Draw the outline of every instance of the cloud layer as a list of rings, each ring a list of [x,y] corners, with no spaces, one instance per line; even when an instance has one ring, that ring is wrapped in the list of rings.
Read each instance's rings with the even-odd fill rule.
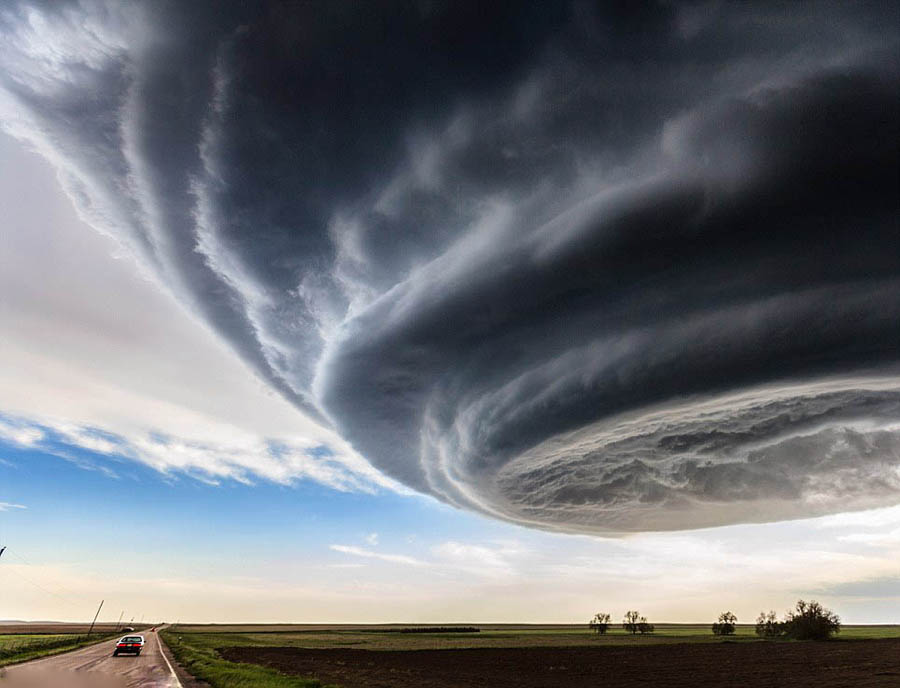
[[[7,128],[50,157],[87,220],[115,238],[235,348],[260,375],[310,416],[331,426],[388,476],[454,504],[536,527],[582,532],[665,530],[791,518],[896,504],[900,499],[900,243],[898,236],[898,9],[890,3],[725,6],[669,3],[619,13],[582,3],[519,3],[512,9],[473,10],[442,3],[385,8],[339,3],[216,8],[184,3],[149,9],[86,1],[77,3],[15,2],[0,13],[0,114]]]
[[[339,491],[360,491],[373,493],[380,488],[392,488],[391,484],[354,457],[340,454],[323,445],[297,438],[290,440],[266,439],[231,427],[229,433],[220,433],[217,441],[168,436],[150,432],[125,435],[114,433],[95,427],[48,421],[41,423],[0,414],[0,440],[19,448],[38,450],[69,461],[86,470],[98,471],[118,479],[117,464],[124,460],[140,462],[164,474],[185,474],[214,485],[225,479],[250,484],[257,478],[287,485],[310,479]],[[0,502],[0,511],[24,506]],[[91,455],[109,459],[108,463],[100,463],[92,459]]]

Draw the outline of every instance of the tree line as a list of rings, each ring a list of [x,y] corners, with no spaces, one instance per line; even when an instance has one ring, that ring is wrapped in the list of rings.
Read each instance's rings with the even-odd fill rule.
[[[646,617],[640,615],[639,611],[627,611],[624,617],[622,625],[623,629],[632,634],[644,634],[653,633],[655,629],[654,625],[648,622]],[[597,613],[589,624],[589,628],[602,635],[605,635],[611,624],[611,616],[607,613]]]
[[[838,616],[815,601],[807,602],[801,599],[797,603],[794,610],[789,610],[779,622],[775,611],[762,612],[756,622],[755,631],[758,636],[766,638],[782,638],[798,640],[826,640],[840,631],[841,624]],[[623,630],[634,635],[653,633],[656,627],[637,611],[628,610],[625,614],[622,624]],[[719,615],[718,619],[711,627],[712,634],[719,636],[730,636],[736,633],[737,616],[729,610]],[[589,628],[600,635],[605,635],[611,626],[611,614],[599,611],[589,622]]]

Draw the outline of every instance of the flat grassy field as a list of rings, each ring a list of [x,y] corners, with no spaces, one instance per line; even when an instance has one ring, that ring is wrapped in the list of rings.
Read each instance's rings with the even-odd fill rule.
[[[168,630],[159,633],[177,660],[191,675],[208,683],[214,688],[305,688],[339,688],[322,682],[317,679],[293,676],[272,668],[253,663],[234,662],[224,659],[219,651],[222,646],[216,641],[217,634],[172,632]]]
[[[60,635],[87,634],[91,626],[90,623],[16,622],[0,624],[0,635]],[[119,626],[114,623],[97,622],[93,628],[93,634],[114,634]],[[147,624],[139,626],[147,629]]]
[[[689,657],[696,653],[697,670],[732,659],[718,656],[742,646],[758,647],[760,657],[747,658],[748,667],[765,664],[765,656],[786,654],[785,661],[815,662],[824,666],[843,657],[852,668],[866,652],[894,651],[900,636],[900,626],[845,626],[836,643],[796,643],[758,639],[751,625],[739,625],[735,636],[725,639],[713,635],[708,624],[657,624],[655,634],[637,637],[616,627],[601,637],[584,626],[523,626],[484,624],[479,633],[400,633],[400,629],[426,627],[405,625],[364,626],[358,625],[182,625],[165,630],[163,637],[179,660],[192,673],[217,688],[236,688],[249,685],[273,688],[317,688],[333,685],[344,688],[394,686],[399,674],[410,677],[411,686],[429,676],[436,680],[435,687],[445,685],[434,672],[451,671],[441,662],[471,667],[484,660],[490,667],[527,662],[536,662],[535,677],[542,667],[570,667],[574,673],[583,664],[587,682],[595,680],[592,669],[626,651],[625,659],[648,652],[663,664],[668,656]],[[447,686],[469,685],[464,675],[447,675]],[[562,687],[577,676],[557,673]],[[880,650],[879,639],[896,643]],[[503,677],[494,675],[492,681],[498,686]],[[676,644],[680,650],[664,648]]]
[[[88,639],[84,634],[50,634],[28,633],[26,634],[0,634],[0,667],[15,663],[19,663],[80,648],[111,637],[109,633],[99,634],[95,633]]]
[[[53,642],[70,641],[77,636],[69,634],[9,634],[7,635],[0,635],[0,657],[3,653],[22,648],[32,646],[45,645]]]
[[[478,626],[480,633],[399,633],[400,628],[423,628],[428,626],[397,625],[393,626],[310,625],[286,626],[240,625],[228,626],[180,626],[169,630],[184,637],[190,635],[189,643],[208,648],[235,646],[262,647],[293,647],[313,649],[338,648],[353,648],[371,650],[413,650],[524,647],[559,647],[636,644],[642,645],[661,643],[707,642],[718,643],[724,639],[711,634],[710,625],[688,624],[657,624],[655,633],[644,636],[627,633],[620,628],[614,628],[602,637],[590,631],[586,626],[522,626],[485,624]],[[844,626],[838,639],[900,638],[900,625],[882,626]],[[756,636],[753,625],[739,625],[736,634],[728,639],[743,642],[765,642]]]

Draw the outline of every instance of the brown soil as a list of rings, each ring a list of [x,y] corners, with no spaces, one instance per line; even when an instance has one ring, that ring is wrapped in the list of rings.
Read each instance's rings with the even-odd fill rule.
[[[231,647],[219,651],[226,659],[266,665],[291,674],[310,676],[348,688],[596,688],[599,684],[621,688],[663,686],[667,688],[729,686],[816,688],[900,687],[900,639],[820,642],[816,643],[765,642],[653,645],[640,647],[467,649],[453,650],[379,651],[351,649],[320,649]]]

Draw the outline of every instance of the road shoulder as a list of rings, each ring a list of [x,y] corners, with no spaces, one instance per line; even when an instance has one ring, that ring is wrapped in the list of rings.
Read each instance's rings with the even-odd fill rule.
[[[209,687],[208,683],[194,677],[180,665],[164,641],[161,635],[157,631],[156,635],[160,650],[164,657],[167,659],[179,680],[184,688],[198,688]]]

